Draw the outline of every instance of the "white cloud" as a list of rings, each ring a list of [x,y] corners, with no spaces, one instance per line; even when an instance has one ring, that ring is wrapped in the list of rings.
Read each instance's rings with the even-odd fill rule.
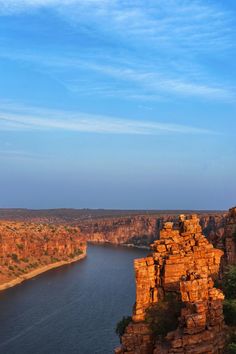
[[[0,55],[5,58],[32,62],[40,68],[47,67],[54,71],[56,80],[73,93],[82,95],[86,92],[90,95],[96,88],[96,94],[134,99],[139,97],[145,100],[165,99],[169,96],[178,96],[229,101],[235,101],[235,89],[216,72],[210,77],[209,68],[201,64],[202,58],[196,57],[196,53],[206,52],[213,56],[234,46],[234,28],[232,24],[232,14],[216,3],[199,0],[152,0],[147,3],[139,0],[0,0],[0,14],[11,14],[15,12],[22,12],[44,8],[52,9],[60,16],[76,29],[85,26],[87,31],[91,32],[101,43],[99,50],[93,48],[89,51],[82,48],[73,52],[53,53],[49,50],[39,54],[32,54],[26,50],[1,47]],[[77,82],[81,83],[81,70],[92,75],[87,74],[84,89],[81,93],[80,86]],[[103,38],[110,40],[113,48],[102,44]],[[130,87],[114,89],[118,80],[121,86],[126,84]],[[113,49],[120,45],[121,54],[117,56]],[[72,73],[73,80],[62,74],[67,71]],[[93,75],[98,73],[102,76],[99,83]],[[106,83],[110,78],[116,81],[111,83]],[[140,52],[145,53],[141,60]],[[139,54],[136,57],[136,47]],[[125,51],[126,46],[129,50]]]
[[[37,55],[23,54],[15,52],[10,54],[3,50],[0,53],[0,57],[16,60],[32,62],[56,71],[57,81],[70,91],[79,93],[83,95],[100,94],[104,96],[123,96],[130,99],[155,100],[165,99],[168,94],[186,97],[194,97],[204,99],[217,99],[225,101],[235,101],[236,95],[236,89],[223,84],[218,84],[210,81],[209,79],[200,77],[196,74],[192,77],[186,74],[186,78],[178,77],[181,75],[172,73],[173,77],[165,72],[164,68],[154,67],[150,64],[150,68],[143,66],[136,61],[134,62],[130,61],[125,64],[116,60],[113,62],[111,58],[107,61],[100,58],[96,62],[89,59],[85,60],[84,58],[78,59],[71,55],[71,57],[65,56],[60,58],[44,55],[45,56]],[[103,78],[112,78],[126,85],[126,88],[115,89],[113,84],[105,85],[98,83],[89,85],[90,75],[86,76],[86,80],[82,81],[81,74],[82,69],[85,72],[96,72],[102,74]],[[73,79],[59,79],[61,69],[62,72],[68,70],[73,72]],[[128,89],[132,84],[132,90]],[[79,79],[75,80],[78,75]]]
[[[123,134],[137,134],[144,135],[148,134],[152,135],[167,134],[171,133],[178,134],[213,134],[215,133],[208,130],[195,127],[168,123],[162,123],[154,121],[138,120],[132,120],[113,117],[94,115],[79,112],[61,111],[28,107],[15,106],[11,103],[4,103],[0,103],[0,130],[9,128],[9,130],[39,130],[48,131],[52,130],[56,131],[58,130],[85,133]]]

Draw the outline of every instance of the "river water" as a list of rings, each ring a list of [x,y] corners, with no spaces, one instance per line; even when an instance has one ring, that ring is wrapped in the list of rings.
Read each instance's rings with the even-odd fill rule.
[[[122,247],[89,245],[87,259],[49,271],[6,291],[0,292],[0,354],[69,354],[73,353],[84,354],[112,354],[114,348],[119,344],[119,340],[114,330],[117,322],[125,315],[130,315],[135,298],[135,283],[133,269],[133,259],[146,256],[147,251],[139,249]]]

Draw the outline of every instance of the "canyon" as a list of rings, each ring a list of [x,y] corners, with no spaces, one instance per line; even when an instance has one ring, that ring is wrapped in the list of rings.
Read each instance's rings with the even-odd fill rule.
[[[1,240],[0,251],[0,262],[1,266],[0,281],[0,288],[11,286],[29,277],[51,268],[82,258],[86,253],[86,242],[97,243],[104,243],[149,248],[150,244],[159,238],[161,229],[166,222],[172,222],[178,225],[178,213],[174,211],[164,212],[127,211],[127,215],[122,215],[122,211],[93,211],[85,210],[81,211],[69,210],[33,211],[20,209],[1,210],[0,217],[0,236]],[[229,238],[225,246],[225,229],[229,234],[231,230],[225,228],[228,215],[224,212],[199,212],[199,216],[201,225],[204,233],[211,243],[222,249],[232,249]],[[230,257],[235,257],[235,252]],[[76,254],[82,251],[82,255]],[[4,221],[7,216],[9,220]]]
[[[87,242],[101,244],[105,243],[145,248],[151,248],[152,252],[148,257],[135,260],[134,264],[136,279],[136,299],[132,319],[121,338],[121,346],[115,350],[115,354],[172,354],[176,353],[187,354],[193,353],[198,354],[219,354],[224,353],[225,340],[227,336],[227,329],[224,323],[223,308],[224,293],[214,286],[214,281],[221,277],[228,266],[236,264],[236,208],[231,208],[228,213],[224,212],[199,212],[195,214],[180,215],[176,212],[148,214],[110,215],[78,219],[73,216],[65,220],[45,215],[30,217],[20,221],[6,220],[0,221],[0,291],[8,288],[48,270],[57,267],[79,260],[86,256],[86,248]],[[176,327],[166,332],[164,337],[157,334],[153,327],[158,318],[158,305],[165,307],[171,306],[178,308]]]

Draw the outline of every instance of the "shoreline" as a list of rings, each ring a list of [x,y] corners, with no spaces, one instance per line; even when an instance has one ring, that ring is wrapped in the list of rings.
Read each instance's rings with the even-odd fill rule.
[[[95,245],[108,245],[118,247],[123,247],[134,248],[148,250],[150,251],[150,246],[140,245],[129,244],[123,243],[113,243],[109,241],[87,241],[88,244]]]
[[[73,263],[83,259],[87,256],[86,252],[70,260],[66,261],[61,261],[49,264],[34,270],[28,273],[18,277],[0,285],[0,291],[2,291],[15,286],[16,285],[20,284],[25,281],[35,277],[49,270],[56,268]]]

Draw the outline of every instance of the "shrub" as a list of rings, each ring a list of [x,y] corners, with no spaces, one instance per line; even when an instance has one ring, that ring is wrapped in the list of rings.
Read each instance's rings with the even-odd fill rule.
[[[16,262],[20,261],[18,259],[18,258],[17,254],[14,254],[14,252],[11,256],[12,260]]]
[[[236,326],[236,299],[229,299],[224,301],[223,310],[224,308],[224,315],[225,321],[227,325]]]
[[[125,332],[126,327],[127,327],[132,320],[132,317],[128,316],[127,317],[123,316],[122,320],[121,320],[117,323],[115,331],[118,336],[119,336],[119,337],[121,341],[121,338]]]
[[[236,243],[236,230],[233,234],[233,239]]]
[[[168,332],[176,329],[178,325],[178,318],[180,314],[181,306],[181,302],[173,295],[168,294],[165,300],[160,301],[151,307],[147,309],[146,314],[146,322],[149,323],[150,327],[153,332],[154,336],[162,338],[166,336]]]
[[[223,290],[227,299],[236,299],[236,266],[231,266],[228,271],[224,274],[223,283],[222,281]]]
[[[227,349],[226,354],[236,354],[236,343],[232,343],[228,345]]]

